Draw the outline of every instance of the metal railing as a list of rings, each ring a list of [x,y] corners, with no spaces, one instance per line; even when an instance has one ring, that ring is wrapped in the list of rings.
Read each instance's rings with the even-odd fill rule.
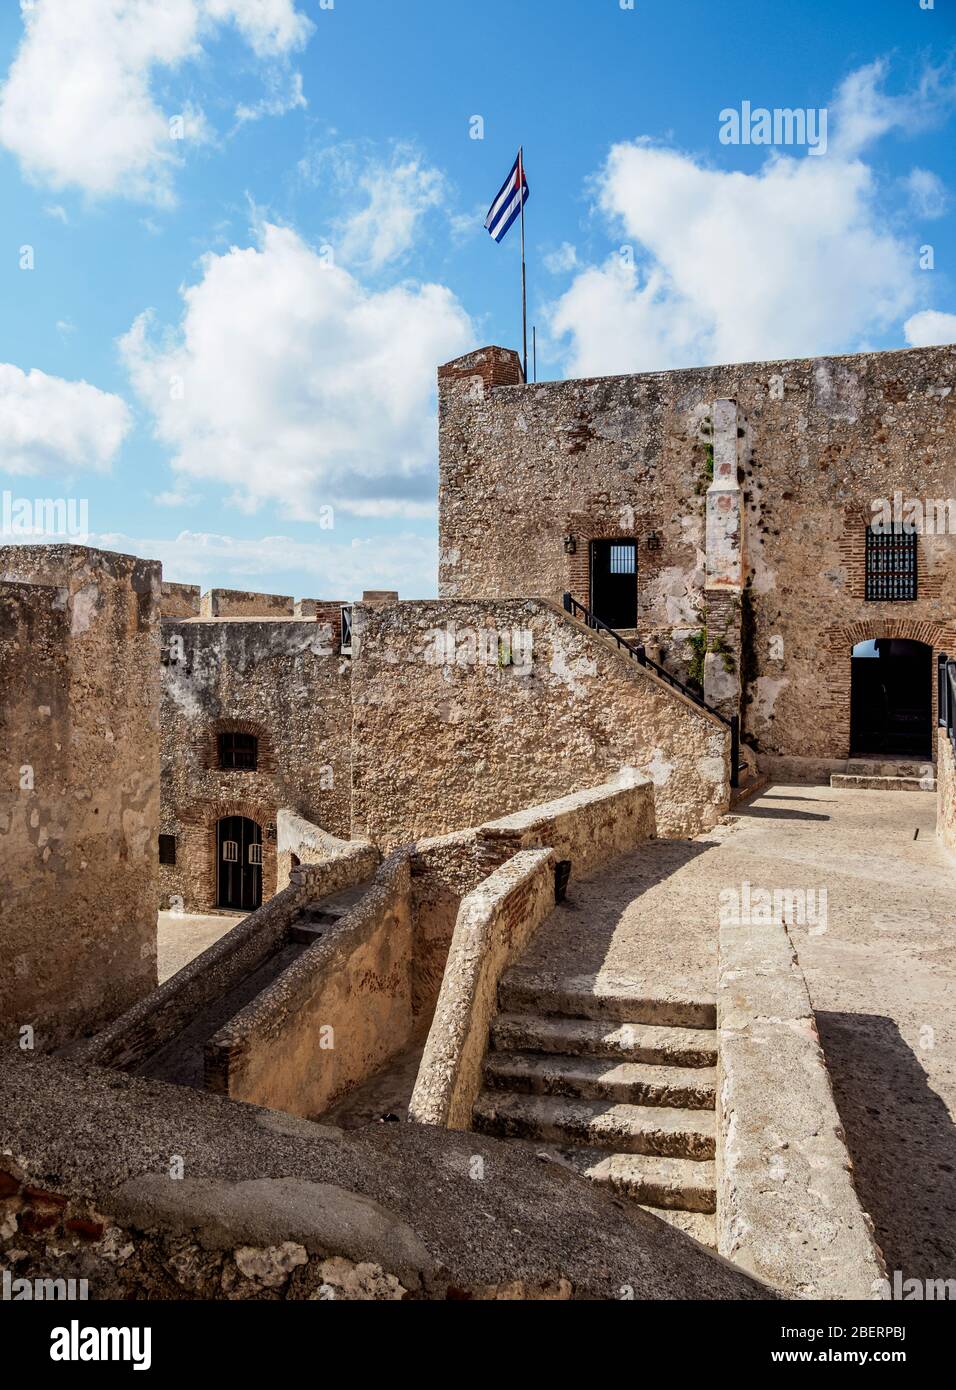
[[[956,758],[956,661],[940,654],[938,661],[938,683],[937,688],[938,702],[938,725],[947,729]]]
[[[641,665],[651,670],[662,680],[701,708],[712,714],[729,727],[731,735],[731,769],[730,784],[734,789],[739,786],[740,738],[740,723],[738,715],[727,716],[706,702],[700,693],[677,678],[648,656],[643,644],[636,645],[621,637],[619,633],[595,615],[569,593],[563,595],[563,608],[573,617],[579,618],[587,627],[604,632],[614,639],[619,649],[623,649]]]

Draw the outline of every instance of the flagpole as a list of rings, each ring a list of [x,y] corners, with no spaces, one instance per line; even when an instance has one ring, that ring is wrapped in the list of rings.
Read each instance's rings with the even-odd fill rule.
[[[524,202],[524,180],[523,145],[519,149],[518,188],[520,203],[521,231],[521,269],[522,291],[523,353],[523,366],[524,378],[526,385],[528,380],[527,314],[526,299],[525,227]]]

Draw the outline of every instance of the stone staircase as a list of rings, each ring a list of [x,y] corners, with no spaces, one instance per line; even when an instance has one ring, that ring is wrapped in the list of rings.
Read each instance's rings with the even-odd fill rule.
[[[847,788],[890,791],[894,790],[936,792],[935,768],[930,760],[899,760],[849,759],[842,773],[831,773],[830,785],[835,788]]]
[[[646,997],[624,986],[595,990],[589,980],[536,978],[517,966],[505,975],[498,988],[499,1012],[491,1027],[482,1091],[474,1108],[473,1125],[479,1132],[533,1142],[537,1152],[627,1196],[708,1245],[715,1246],[715,1099],[717,1048],[713,1001]]]

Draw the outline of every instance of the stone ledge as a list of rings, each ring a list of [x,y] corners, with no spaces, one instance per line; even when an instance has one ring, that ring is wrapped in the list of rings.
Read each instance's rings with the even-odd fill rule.
[[[717,1219],[719,1253],[791,1297],[822,1299],[877,1299],[885,1268],[869,1216],[863,1211],[853,1183],[852,1165],[834,1100],[806,984],[786,928],[782,925],[721,928],[718,982]]]

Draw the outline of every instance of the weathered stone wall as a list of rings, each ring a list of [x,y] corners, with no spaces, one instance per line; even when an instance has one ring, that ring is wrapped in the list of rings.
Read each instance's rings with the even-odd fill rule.
[[[294,597],[248,591],[213,589],[202,595],[199,615],[205,618],[218,618],[292,617],[294,613]]]
[[[366,844],[349,844],[317,865],[303,865],[294,871],[290,885],[236,925],[220,939],[78,1049],[76,1055],[97,1065],[127,1069],[142,1065],[161,1048],[175,1039],[203,1010],[246,980],[286,942],[291,925],[307,905],[370,879],[381,859],[376,849]]]
[[[161,613],[163,618],[189,618],[200,616],[201,592],[199,586],[163,581],[161,588]]]
[[[0,549],[0,972],[0,1035],[11,1036],[30,1025],[38,1049],[50,1048],[115,1016],[156,984],[157,835],[159,824],[159,563],[73,546],[37,546]]]
[[[356,847],[353,843],[339,839],[283,807],[277,814],[277,893],[289,885],[293,869],[299,865],[315,865],[324,863]]]
[[[569,861],[573,877],[583,877],[597,865],[656,834],[653,784],[649,780],[626,776],[619,783],[607,784],[524,810],[470,830],[416,842],[411,855],[414,942],[413,1000],[415,1016],[431,1016],[442,984],[448,952],[462,899],[493,871],[523,849],[551,847],[557,861]]]
[[[956,855],[956,763],[948,730],[940,728],[938,732],[937,781],[937,833],[945,847]]]
[[[638,632],[679,676],[692,671],[694,634],[735,650],[723,638],[727,615],[705,588],[706,502],[713,466],[715,401],[736,401],[748,564],[744,611],[733,619],[744,640],[738,670],[744,679],[744,728],[769,763],[806,758],[810,775],[849,755],[850,651],[853,643],[880,635],[913,637],[956,655],[956,553],[952,533],[920,536],[918,598],[909,604],[864,601],[865,532],[874,498],[952,498],[956,493],[956,347],[762,363],[522,386],[513,359],[491,348],[440,369],[440,593],[448,599],[541,595],[557,601],[565,591],[589,603],[588,541],[595,537],[635,538],[638,552]]]
[[[541,1163],[529,1147],[417,1125],[380,1125],[348,1133],[190,1089],[145,1081],[53,1058],[26,1058],[14,1047],[0,1058],[0,1263],[16,1279],[88,1279],[90,1299],[366,1300],[393,1299],[619,1299],[626,1285],[637,1299],[773,1299],[773,1293],[666,1224],[556,1165]],[[476,1158],[494,1180],[475,1182]]]
[[[206,1085],[231,1097],[309,1118],[317,1118],[404,1047],[412,1032],[412,942],[408,856],[397,854],[380,867],[374,883],[355,906],[206,1044]]]
[[[692,834],[712,826],[727,808],[729,743],[727,727],[678,694],[607,641],[540,600],[459,603],[438,601],[396,604],[378,611],[356,606],[353,661],[353,832],[387,848],[420,836],[439,835],[607,781],[629,766],[653,780],[659,834]],[[435,659],[437,636],[451,631],[459,643],[447,665]],[[511,642],[520,664],[503,664],[498,640]],[[476,633],[488,650],[472,661]]]
[[[409,1107],[410,1120],[455,1129],[471,1129],[473,1106],[479,1094],[490,1023],[497,1010],[498,983],[507,968],[525,948],[533,934],[554,908],[554,851],[546,849],[520,851],[498,868],[463,900],[458,915],[438,1002]]]
[[[728,1259],[790,1297],[821,1299],[878,1299],[885,1269],[869,1216],[861,1208],[852,1177],[852,1165],[833,1095],[806,983],[784,924],[720,926],[718,975],[717,1202],[718,1250]]]
[[[263,830],[263,897],[277,890],[276,826],[279,809],[288,809],[337,836],[348,833],[350,814],[350,669],[348,659],[339,655],[330,626],[308,618],[299,620],[226,620],[168,621],[163,624],[163,832],[176,836],[176,866],[161,866],[160,903],[199,912],[217,905],[216,823],[222,816],[242,815],[257,822]],[[218,734],[229,730],[254,734],[258,739],[257,771],[221,770],[218,763]]]

